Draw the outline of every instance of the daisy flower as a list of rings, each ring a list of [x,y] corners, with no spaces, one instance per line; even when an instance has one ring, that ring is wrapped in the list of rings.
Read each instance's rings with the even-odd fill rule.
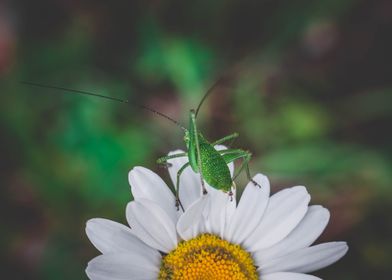
[[[180,178],[181,191],[179,196],[185,211],[177,211],[175,204],[175,197],[163,180],[155,173],[143,167],[136,167],[129,172],[129,180],[134,200],[126,206],[126,216],[129,227],[110,220],[98,218],[89,220],[86,227],[87,236],[97,249],[102,253],[89,262],[86,272],[90,280],[144,280],[211,279],[316,280],[320,278],[307,274],[336,262],[347,252],[348,248],[345,242],[332,242],[312,245],[326,227],[330,216],[328,210],[319,205],[309,206],[310,196],[305,187],[300,186],[284,189],[270,196],[270,185],[266,176],[259,174],[253,178],[262,188],[257,187],[251,182],[246,186],[238,204],[226,194],[208,186],[208,195],[202,195],[198,176],[189,167]],[[170,161],[169,172],[175,186],[177,170],[186,162],[187,158],[178,158]],[[229,165],[231,173],[234,165]]]

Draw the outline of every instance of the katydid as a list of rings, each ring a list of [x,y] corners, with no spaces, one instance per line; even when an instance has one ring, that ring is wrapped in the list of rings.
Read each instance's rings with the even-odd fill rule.
[[[180,183],[180,176],[185,169],[190,166],[194,172],[200,175],[201,186],[203,195],[208,193],[207,192],[204,182],[205,181],[212,187],[227,193],[232,197],[233,195],[232,189],[236,189],[234,181],[244,169],[248,178],[255,186],[261,187],[257,182],[252,179],[249,168],[249,164],[252,154],[248,151],[240,149],[232,149],[216,150],[214,146],[236,138],[240,135],[237,133],[233,133],[211,143],[198,131],[196,123],[197,114],[207,96],[211,93],[217,84],[216,82],[207,92],[203,97],[196,110],[191,109],[189,116],[189,129],[182,128],[185,133],[184,140],[188,151],[161,157],[157,161],[158,164],[162,164],[170,167],[168,160],[181,157],[188,157],[188,162],[183,165],[177,172],[177,178],[175,190],[176,198],[176,205],[178,210],[180,205],[183,211],[185,211],[179,199]],[[243,162],[232,178],[227,164],[241,158]]]
[[[248,151],[240,149],[232,149],[216,150],[214,146],[234,139],[238,137],[239,133],[233,133],[213,142],[209,142],[197,129],[196,120],[199,110],[204,101],[213,90],[219,81],[217,81],[207,92],[203,97],[196,110],[191,109],[189,116],[189,129],[187,129],[175,120],[164,114],[145,106],[138,106],[149,111],[150,111],[174,123],[182,129],[185,133],[184,138],[187,150],[186,152],[160,157],[157,161],[158,164],[162,164],[170,167],[168,160],[181,157],[187,157],[188,161],[177,171],[177,180],[175,188],[176,206],[179,211],[179,207],[184,210],[179,198],[180,184],[180,176],[185,169],[190,166],[194,172],[200,174],[201,187],[203,195],[207,194],[207,190],[205,186],[204,181],[214,188],[223,191],[232,197],[235,186],[234,180],[245,170],[248,179],[256,186],[261,187],[258,183],[253,180],[250,174],[249,168],[249,164],[252,154]],[[131,105],[128,100],[107,96],[89,92],[61,87],[40,84],[29,82],[23,82],[21,83],[39,87],[54,89],[67,92],[98,97],[108,100],[115,101]],[[231,176],[229,169],[227,165],[238,159],[243,160],[238,170]]]

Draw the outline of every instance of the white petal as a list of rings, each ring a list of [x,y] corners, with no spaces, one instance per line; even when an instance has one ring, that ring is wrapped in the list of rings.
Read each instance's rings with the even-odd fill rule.
[[[105,219],[95,218],[88,221],[86,225],[86,231],[87,235],[90,240],[98,250],[104,254],[110,253],[123,252],[133,252],[140,255],[147,254],[152,256],[159,257],[160,256],[159,252],[145,244],[133,234],[130,228],[116,222]]]
[[[260,222],[268,203],[270,188],[269,179],[260,173],[253,178],[261,187],[256,186],[251,182],[248,183],[242,195],[238,206],[228,226],[227,233],[225,234],[225,238],[235,243],[239,244],[243,242],[254,230]]]
[[[177,230],[182,239],[187,240],[191,239],[197,236],[200,232],[202,226],[203,218],[203,212],[208,202],[209,194],[202,196],[191,205],[188,208],[185,212],[179,219],[177,226]]]
[[[127,220],[134,234],[146,244],[162,252],[168,252],[175,248],[177,244],[177,237],[175,227],[175,225],[166,213],[156,204],[147,200],[141,199],[138,201],[133,201],[127,204],[126,214]]]
[[[90,280],[127,280],[132,279],[147,280],[158,279],[159,265],[155,265],[161,261],[152,257],[148,257],[131,252],[127,253],[116,253],[100,255],[89,262],[86,272]]]
[[[132,192],[133,196],[136,201],[140,199],[146,199],[152,201],[161,207],[170,217],[174,223],[177,221],[178,216],[178,212],[175,206],[175,199],[173,194],[165,183],[157,174],[146,168],[142,167],[134,167],[129,173],[128,177]]]
[[[300,223],[288,236],[278,243],[269,248],[262,249],[254,253],[254,257],[256,265],[261,265],[269,260],[285,255],[289,253],[309,246],[318,238],[325,228],[329,220],[330,215],[328,210],[320,206],[314,205],[316,206],[310,206],[305,216]]]
[[[302,219],[306,213],[308,208],[308,204],[310,200],[310,196],[307,192],[305,187],[299,186],[291,188],[285,189],[277,193],[271,197],[263,218],[260,223],[248,239],[244,241],[245,246],[251,253],[271,246],[282,240],[284,238],[295,228]]]
[[[277,272],[279,273],[274,273],[262,276],[261,275],[261,280],[321,280],[320,278],[310,275],[302,274],[298,273],[282,272]]]
[[[223,238],[226,226],[227,221],[230,217],[230,213],[231,214],[235,208],[235,202],[234,198],[225,193],[221,191],[217,191],[211,192],[210,190],[210,196],[207,208],[204,210],[206,210],[203,214],[205,218],[205,224],[208,231],[209,232],[219,236]]]
[[[346,254],[348,247],[345,242],[329,242],[301,249],[266,263],[260,267],[261,272],[266,274],[274,272],[290,271],[291,272],[306,273],[314,271],[330,265],[338,260]]]
[[[180,177],[180,187],[179,196],[182,204],[185,210],[200,197],[201,189],[200,183],[200,179],[199,175],[192,170],[189,165],[182,173]],[[177,173],[182,166],[188,162],[188,157],[182,157],[178,158],[174,158],[167,161],[172,165],[168,170],[173,183],[174,187],[176,187],[177,177]],[[181,150],[176,150],[168,154],[170,155],[176,154],[184,152]]]

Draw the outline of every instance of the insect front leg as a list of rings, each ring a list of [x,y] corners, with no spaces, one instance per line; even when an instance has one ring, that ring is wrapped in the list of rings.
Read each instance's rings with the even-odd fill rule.
[[[185,164],[178,170],[177,175],[175,191],[176,202],[177,212],[179,209],[180,206],[182,210],[184,212],[185,212],[184,208],[179,198],[180,182],[180,177],[184,170],[189,166],[190,166],[190,164],[189,162]]]
[[[249,168],[249,163],[251,159],[252,155],[250,152],[239,149],[226,149],[228,150],[223,150],[219,151],[227,163],[233,162],[234,161],[238,159],[242,159],[243,161],[240,166],[238,170],[239,171],[236,171],[232,179],[234,181],[241,173],[244,169],[245,169],[248,180],[252,182],[255,186],[261,187],[256,181],[252,179]]]
[[[187,153],[183,152],[185,153],[181,153],[165,156],[161,157],[156,160],[157,164],[161,165],[167,168],[171,167],[173,165],[167,161],[170,159],[172,159],[182,157],[186,157],[187,155]]]

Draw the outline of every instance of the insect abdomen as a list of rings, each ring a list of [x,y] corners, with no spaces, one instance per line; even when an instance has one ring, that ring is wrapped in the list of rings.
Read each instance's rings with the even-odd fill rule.
[[[201,160],[202,174],[206,182],[213,187],[227,192],[231,190],[232,180],[231,175],[226,163],[221,155],[208,143],[201,141],[200,146]]]

